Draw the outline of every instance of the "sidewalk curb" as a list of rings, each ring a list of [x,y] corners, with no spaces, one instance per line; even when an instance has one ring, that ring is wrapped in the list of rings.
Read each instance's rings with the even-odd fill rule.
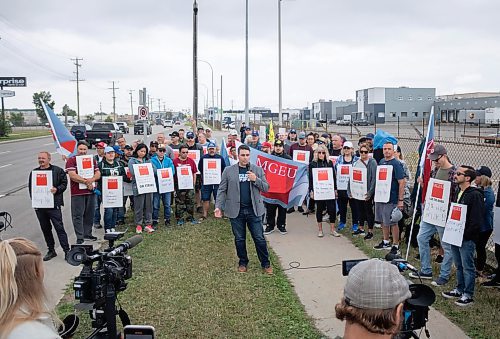
[[[28,138],[18,139],[12,140],[0,141],[0,145],[4,144],[8,144],[17,142],[28,141],[38,139],[48,138],[52,136],[50,134],[46,136],[41,136]]]

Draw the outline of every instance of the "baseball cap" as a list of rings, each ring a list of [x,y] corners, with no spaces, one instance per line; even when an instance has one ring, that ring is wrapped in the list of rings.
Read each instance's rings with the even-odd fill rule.
[[[251,132],[253,133],[250,135],[255,136],[259,136],[259,132],[255,130]]]
[[[164,144],[158,144],[158,149],[164,149],[165,150],[166,149],[166,145]]]
[[[283,142],[280,140],[275,140],[274,145],[275,146],[283,146]]]
[[[212,142],[210,142],[207,144],[207,148],[216,148],[216,144]]]
[[[305,139],[306,138],[306,134],[304,132],[300,132],[298,136],[299,139]]]
[[[272,147],[271,143],[270,143],[266,141],[267,142],[263,142],[261,146],[262,148],[266,147],[264,148],[270,148]]]
[[[124,149],[129,150],[133,150],[133,147],[132,146],[127,144],[127,145],[124,146]]]
[[[251,130],[251,128],[247,126],[245,129],[246,130]]]
[[[238,133],[234,128],[232,131],[231,129],[230,135],[235,136],[239,135],[238,134]]]
[[[329,138],[330,137],[328,133],[324,133],[320,136],[324,138]]]
[[[395,207],[392,211],[391,213],[390,220],[393,223],[398,223],[403,217],[403,215],[401,211],[398,207]]]
[[[359,263],[350,270],[344,290],[344,297],[347,304],[351,306],[363,309],[392,309],[412,296],[407,281],[399,272],[398,268],[394,265],[378,259],[370,259]]]
[[[107,146],[106,143],[105,143],[101,141],[102,142],[100,142],[96,144],[96,148],[105,148]]]
[[[190,131],[186,133],[186,138],[189,139],[194,139],[195,137],[194,133]]]
[[[205,127],[200,126],[198,128],[197,126],[197,131],[198,131],[202,130],[203,132],[204,128]]]
[[[173,132],[169,135],[172,137],[179,137],[179,133],[176,131]]]
[[[434,146],[434,148],[428,156],[429,159],[433,161],[438,159],[439,156],[447,154],[447,151],[444,146],[438,144]]]
[[[212,130],[211,129],[207,127],[205,130],[207,132],[211,132]]]
[[[104,148],[104,152],[107,153],[111,152],[115,152],[115,149],[113,147],[109,146],[108,146]]]
[[[115,152],[116,153],[120,155],[121,155],[125,154],[123,152],[118,145],[114,145],[116,146],[113,146],[113,148]]]
[[[348,141],[347,141],[343,143],[343,147],[346,147],[353,148],[353,146],[352,142]]]
[[[492,177],[492,172],[490,168],[486,166],[481,166],[480,168],[476,169],[477,176],[478,175],[482,175],[486,176],[490,178]]]
[[[296,134],[296,129],[290,129],[289,133],[293,133]]]
[[[156,141],[151,141],[150,143],[150,147],[153,146],[158,147],[158,142]]]
[[[326,144],[326,139],[324,137],[320,137],[316,142],[318,145],[325,144]]]

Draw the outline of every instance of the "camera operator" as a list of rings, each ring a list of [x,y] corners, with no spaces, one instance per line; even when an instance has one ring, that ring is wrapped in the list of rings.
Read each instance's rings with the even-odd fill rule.
[[[339,303],[335,306],[336,316],[339,320],[346,320],[343,339],[360,338],[391,338],[400,331],[403,319],[403,303],[412,296],[407,281],[399,272],[397,267],[389,263],[376,259],[371,259],[359,263],[350,270],[344,290],[344,296]]]
[[[56,331],[55,324],[62,324],[53,311],[48,309],[46,305],[46,294],[43,283],[44,273],[42,255],[39,249],[29,240],[22,238],[14,238],[0,242],[0,330],[0,339],[11,339],[28,338],[49,339],[60,338]]]

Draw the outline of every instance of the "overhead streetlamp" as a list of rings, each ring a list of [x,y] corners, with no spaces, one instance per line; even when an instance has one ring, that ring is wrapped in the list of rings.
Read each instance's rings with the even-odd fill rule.
[[[196,0],[194,0],[193,7],[193,116],[194,122],[193,129],[195,132],[197,127],[198,109],[198,80],[197,57],[197,23],[198,5]]]
[[[278,0],[278,60],[278,71],[279,75],[278,78],[279,86],[279,126],[283,125],[282,124],[282,67],[281,63],[282,59],[281,52],[281,4],[282,0]]]
[[[212,65],[207,61],[199,59],[197,60],[204,63],[205,63],[210,67],[211,73],[211,83],[212,101],[212,114],[214,114],[213,109],[215,108],[214,103],[214,74]],[[214,122],[213,115],[212,116],[212,127],[214,126]]]
[[[249,91],[248,86],[249,82],[248,75],[248,0],[246,0],[246,13],[245,40],[245,44],[246,48],[245,51],[245,120],[246,126],[249,126]]]

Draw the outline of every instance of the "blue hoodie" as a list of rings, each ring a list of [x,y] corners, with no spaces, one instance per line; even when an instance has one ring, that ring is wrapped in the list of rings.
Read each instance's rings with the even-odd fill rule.
[[[158,188],[158,183],[157,170],[160,169],[169,168],[169,166],[172,170],[172,175],[175,175],[175,168],[173,164],[173,162],[168,156],[164,156],[163,160],[161,162],[157,155],[156,155],[151,158],[151,162],[153,166],[155,178],[157,186]]]

